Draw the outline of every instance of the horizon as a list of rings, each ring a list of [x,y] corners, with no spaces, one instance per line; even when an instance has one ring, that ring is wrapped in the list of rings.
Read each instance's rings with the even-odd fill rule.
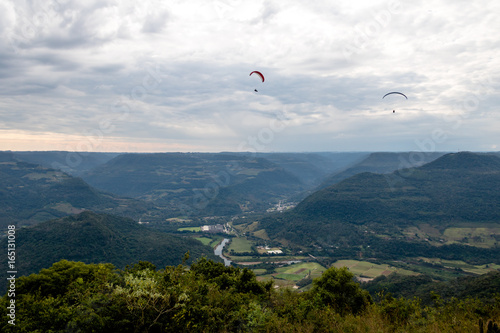
[[[392,151],[386,150],[359,150],[331,151],[256,151],[179,151],[80,151],[58,150],[0,150],[0,152],[13,152],[11,153],[20,152],[52,152],[75,153],[82,154],[101,153],[128,154],[126,153],[135,154],[156,154],[167,153],[206,154],[222,154],[226,153],[231,154],[303,154],[342,153],[420,153],[424,154],[443,153],[462,153],[466,152],[475,153],[500,153],[500,150],[486,150],[482,151],[464,150],[458,150],[454,151],[446,150],[425,151],[413,150],[396,150]]]

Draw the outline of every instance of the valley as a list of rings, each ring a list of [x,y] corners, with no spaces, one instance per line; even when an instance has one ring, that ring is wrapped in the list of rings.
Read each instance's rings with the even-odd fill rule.
[[[225,239],[229,240],[221,254],[235,266],[251,268],[260,281],[274,280],[276,286],[307,290],[311,287],[312,280],[329,267],[347,267],[362,283],[393,274],[412,276],[423,274],[439,280],[484,274],[499,269],[500,212],[497,208],[500,198],[496,185],[500,183],[500,157],[490,154],[452,154],[438,153],[425,155],[427,159],[409,169],[406,162],[411,153],[358,153],[256,154],[234,153],[206,154],[188,153],[99,155],[91,158],[77,173],[83,178],[75,178],[58,170],[30,164],[19,159],[40,160],[47,164],[54,155],[4,153],[2,162],[4,185],[4,207],[16,207],[17,213],[1,223],[13,223],[15,216],[32,216],[14,223],[35,225],[45,220],[82,213],[87,210],[128,216],[148,230],[172,235],[186,240],[193,238],[202,246],[213,250]],[[19,198],[24,189],[33,186],[46,189],[45,201],[25,212],[27,206],[15,206],[9,198]],[[62,179],[67,184],[64,192],[55,187]],[[85,193],[91,193],[84,201],[75,198]],[[60,193],[68,193],[65,197],[57,198]]]

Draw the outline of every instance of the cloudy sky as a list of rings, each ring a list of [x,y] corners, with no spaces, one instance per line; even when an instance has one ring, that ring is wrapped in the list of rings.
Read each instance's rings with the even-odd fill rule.
[[[141,152],[166,151],[447,151],[500,151],[500,37],[500,2],[494,0],[378,1],[338,0],[334,1],[208,0],[131,1],[125,0],[0,0],[0,150],[136,151]],[[265,83],[249,73],[255,70],[264,73]],[[392,91],[404,92],[409,98],[398,95],[381,96]]]

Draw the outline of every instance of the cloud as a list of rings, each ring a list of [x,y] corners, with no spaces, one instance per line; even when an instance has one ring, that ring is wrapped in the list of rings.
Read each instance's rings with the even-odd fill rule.
[[[307,4],[298,0],[285,3],[264,0],[247,2],[233,0],[143,1],[9,1],[0,3],[0,124],[3,129],[14,132],[37,150],[36,133],[64,140],[72,134],[84,138],[89,132],[100,139],[94,148],[102,150],[123,148],[146,149],[149,141],[152,150],[162,147],[205,151],[238,150],[242,142],[263,150],[418,150],[416,141],[431,137],[436,128],[446,131],[448,139],[436,144],[436,149],[447,150],[460,145],[482,150],[497,144],[494,128],[499,128],[499,43],[496,37],[500,24],[496,18],[500,5],[492,0],[479,3],[446,1],[404,3],[400,1],[317,1]],[[381,98],[387,91],[404,91],[409,97],[408,101],[389,101]],[[252,81],[251,70],[261,70],[267,78],[264,83]],[[11,149],[12,141],[4,141],[0,149]]]

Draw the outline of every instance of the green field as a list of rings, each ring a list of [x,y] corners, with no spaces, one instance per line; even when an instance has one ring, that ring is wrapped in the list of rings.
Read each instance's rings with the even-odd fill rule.
[[[306,277],[310,274],[311,278],[316,278],[320,276],[327,269],[320,264],[313,262],[306,262],[304,263],[298,263],[283,267],[277,268],[276,270],[277,274],[273,277],[277,278],[295,281],[298,281]]]
[[[201,230],[201,228],[199,227],[181,227],[183,228],[178,228],[177,231],[185,231],[200,232]]]
[[[458,268],[466,272],[480,275],[488,273],[488,272],[500,269],[500,265],[492,263],[483,265],[472,265],[467,263],[463,261],[455,260],[447,260],[436,258],[420,258],[423,260],[430,263],[442,265],[443,267],[450,268]]]
[[[200,237],[193,237],[203,243],[205,245],[207,245],[213,248],[215,248],[223,239],[223,237],[221,236],[207,237],[204,236]]]
[[[238,238],[236,237],[231,239],[231,242],[227,250],[230,254],[232,250],[235,253],[237,253],[252,252],[252,248],[253,242],[250,241],[244,238]]]
[[[266,229],[261,229],[259,230],[254,232],[253,235],[255,237],[257,237],[266,240],[270,240],[270,239],[265,230]]]
[[[376,264],[369,262],[365,261],[351,260],[338,260],[332,265],[338,268],[347,267],[351,272],[357,276],[370,278],[374,278],[381,275],[388,275],[395,272],[399,274],[406,275],[417,275],[417,273],[407,270],[400,268],[393,267],[386,264]]]
[[[310,257],[300,256],[232,256],[228,255],[228,258],[235,262],[235,263],[242,262],[240,263],[249,262],[257,262],[261,263],[272,262],[282,261],[297,260],[305,260],[310,259]]]
[[[258,276],[259,280],[266,280],[273,279],[275,284],[276,285],[282,287],[286,286],[291,287],[295,285],[295,283],[307,277],[311,277],[313,279],[317,278],[327,269],[320,264],[313,262],[303,262],[301,263],[297,263],[281,267],[275,269],[276,273],[263,275]],[[258,269],[258,273],[262,273],[263,270]]]
[[[197,237],[196,239],[200,241],[205,245],[210,245],[210,244],[213,240],[213,239],[206,237]]]
[[[462,227],[453,227],[445,229],[443,236],[446,240],[447,244],[456,243],[463,243],[474,246],[487,248],[492,247],[497,243],[495,236],[500,235],[500,228],[496,227],[476,227],[472,228]]]
[[[500,227],[494,223],[479,223],[475,224],[469,223],[462,223],[447,228],[441,231],[427,224],[422,224],[417,227],[408,227],[402,233],[407,237],[422,240],[427,240],[430,244],[438,246],[445,244],[453,244],[455,243],[485,248],[489,248],[493,247],[498,243],[497,239],[500,235]]]

